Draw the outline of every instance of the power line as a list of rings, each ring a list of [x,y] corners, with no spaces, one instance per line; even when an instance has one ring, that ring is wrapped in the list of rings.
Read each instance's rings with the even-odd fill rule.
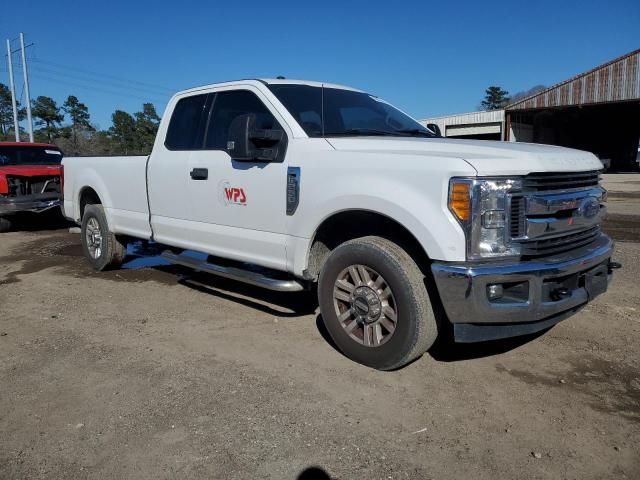
[[[30,66],[30,76],[38,79],[92,92],[98,92],[117,97],[128,97],[144,102],[166,103],[176,90],[168,87],[98,72],[87,69],[34,58],[37,55],[32,55],[28,59]],[[25,87],[23,83],[20,101],[25,92]],[[24,57],[22,64],[26,62],[28,58]],[[6,69],[0,67],[0,71],[7,71]]]
[[[133,85],[125,85],[124,82],[120,83],[103,79],[99,80],[86,76],[63,72],[49,69],[37,65],[32,67],[30,70],[52,75],[68,77],[75,80],[94,83],[101,84],[118,89],[126,89],[126,91],[134,90],[157,95],[168,96],[167,91],[158,91],[152,90],[146,87],[142,87]]]
[[[120,97],[125,96],[127,97],[145,101],[149,101],[153,100],[159,102],[164,102],[168,100],[168,98],[161,99],[160,97],[138,95],[124,92],[120,92],[106,89],[93,85],[83,84],[69,80],[65,78],[54,78],[37,73],[37,74],[32,73],[31,76],[38,79],[45,80],[60,84],[72,86],[76,88],[84,89],[90,91],[96,91]]]
[[[136,84],[144,87],[162,90],[173,93],[178,89],[149,83],[117,76],[111,74],[107,74],[73,66],[70,66],[44,60],[32,58],[31,61],[47,65],[59,69],[70,70],[82,73],[85,75],[97,77],[102,79],[109,78],[115,81],[127,84]]]
[[[126,97],[144,101],[151,101],[161,103],[168,101],[168,96],[155,93],[148,95],[132,93],[129,89],[115,84],[111,85],[106,86],[116,88],[114,89],[105,88],[101,85],[96,85],[94,81],[89,80],[90,84],[82,83],[88,81],[83,79],[77,79],[69,75],[51,71],[47,71],[48,75],[41,74],[38,68],[36,72],[32,71],[31,76],[38,79],[74,87],[88,91],[95,91],[119,97]],[[0,68],[0,71],[6,72],[7,68]]]

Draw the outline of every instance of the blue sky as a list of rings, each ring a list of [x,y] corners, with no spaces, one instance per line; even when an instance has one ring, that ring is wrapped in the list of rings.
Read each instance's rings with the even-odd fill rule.
[[[244,0],[240,2],[140,0],[99,2],[14,0],[4,2],[0,14],[0,39],[16,38],[21,30],[35,46],[29,49],[32,97],[49,94],[60,103],[71,93],[89,106],[93,121],[103,128],[108,127],[113,110],[138,111],[144,101],[153,101],[161,114],[173,90],[238,78],[282,76],[348,84],[380,96],[418,118],[475,110],[487,86],[496,84],[513,93],[538,84],[553,84],[640,47],[640,4],[639,0],[502,2],[353,1],[289,2]],[[5,64],[0,65],[0,82],[9,83]],[[23,94],[20,69],[15,73],[19,96]]]

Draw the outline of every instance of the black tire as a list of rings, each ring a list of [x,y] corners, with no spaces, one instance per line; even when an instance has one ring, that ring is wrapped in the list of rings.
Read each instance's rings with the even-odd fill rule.
[[[117,268],[122,264],[126,255],[126,245],[119,241],[115,234],[110,231],[102,205],[86,205],[84,212],[81,227],[81,235],[83,251],[85,255],[94,268],[98,271]],[[101,237],[99,254],[96,255],[89,239],[91,235],[87,233],[88,229],[97,223]]]
[[[346,242],[333,250],[324,265],[320,274],[318,289],[319,304],[324,323],[331,337],[341,352],[354,361],[381,370],[392,370],[403,366],[421,356],[432,346],[438,334],[437,322],[434,314],[424,280],[424,275],[409,254],[395,243],[380,237],[369,236]],[[383,343],[374,347],[363,345],[352,338],[340,322],[334,301],[334,288],[339,275],[351,265],[360,265],[371,269],[383,277],[391,291],[396,310],[397,318],[393,334]]]
[[[10,231],[12,227],[12,224],[11,220],[5,217],[0,217],[0,233],[2,233]]]

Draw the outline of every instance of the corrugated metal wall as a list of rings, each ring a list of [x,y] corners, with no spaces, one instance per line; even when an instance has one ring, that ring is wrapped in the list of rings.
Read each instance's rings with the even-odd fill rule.
[[[561,83],[535,95],[507,107],[507,111],[538,109],[543,108],[582,105],[634,100],[640,100],[640,49],[626,55],[578,76]]]
[[[443,134],[446,134],[447,126],[462,125],[466,125],[489,124],[493,123],[500,124],[503,122],[505,114],[504,110],[497,110],[493,111],[483,111],[460,114],[448,116],[437,117],[419,120],[420,123],[425,126],[429,123],[433,123],[439,126]]]

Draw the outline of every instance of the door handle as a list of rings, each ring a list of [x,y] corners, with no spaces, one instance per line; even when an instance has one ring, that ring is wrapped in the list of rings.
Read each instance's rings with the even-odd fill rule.
[[[196,180],[207,180],[208,178],[208,169],[206,168],[193,168],[190,173],[190,175],[191,179]]]

